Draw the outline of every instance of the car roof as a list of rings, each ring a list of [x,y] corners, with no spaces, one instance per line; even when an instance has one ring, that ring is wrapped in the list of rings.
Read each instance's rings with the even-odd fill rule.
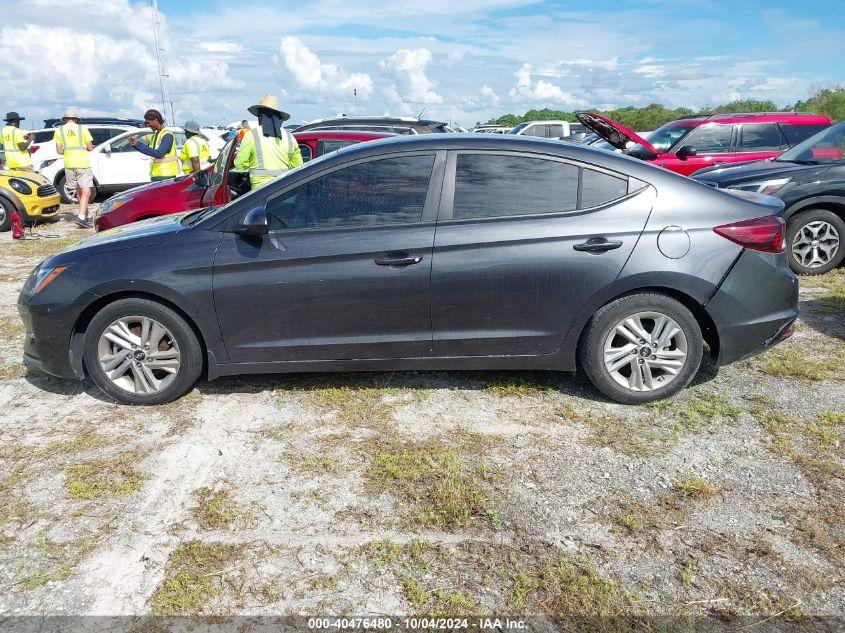
[[[790,112],[767,112],[765,113],[732,113],[716,114],[708,116],[695,116],[683,117],[672,122],[706,123],[733,124],[753,122],[758,123],[768,122],[787,123],[798,125],[809,125],[813,124],[830,125],[831,121],[827,116],[810,113]]]
[[[374,116],[342,116],[311,120],[303,124],[303,126],[307,125],[333,123],[343,122],[348,123],[361,124],[372,123],[397,124],[442,125],[446,125],[446,122],[408,117]]]

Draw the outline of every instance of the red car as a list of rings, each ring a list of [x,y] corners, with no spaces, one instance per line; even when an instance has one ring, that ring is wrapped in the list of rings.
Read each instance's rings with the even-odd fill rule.
[[[785,112],[730,114],[688,117],[668,123],[649,135],[648,141],[615,121],[597,113],[585,112],[576,114],[580,122],[612,145],[630,155],[656,164],[686,176],[704,168],[726,163],[735,163],[773,158],[832,124],[830,118],[821,115]]]
[[[215,163],[206,169],[189,176],[145,185],[128,190],[110,198],[100,205],[94,223],[95,231],[102,231],[156,216],[173,214],[226,203],[249,190],[249,179],[246,173],[233,171],[232,167],[241,137],[237,135],[220,153]],[[305,162],[322,155],[352,144],[394,136],[390,133],[359,131],[341,131],[316,130],[294,134]]]

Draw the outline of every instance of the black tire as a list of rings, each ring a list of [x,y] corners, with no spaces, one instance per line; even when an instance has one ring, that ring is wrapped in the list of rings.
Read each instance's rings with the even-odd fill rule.
[[[662,399],[673,395],[688,385],[699,369],[703,352],[703,340],[700,328],[694,316],[683,304],[665,295],[656,293],[638,293],[622,297],[606,305],[596,312],[586,327],[578,352],[580,364],[598,390],[611,399],[624,404],[639,404]],[[657,376],[654,380],[661,382],[668,378],[667,384],[647,390],[636,390],[620,384],[605,366],[605,342],[620,322],[632,315],[644,312],[653,312],[670,317],[683,333],[686,345],[686,356],[683,366],[672,376],[659,369],[654,369]],[[644,351],[639,343],[630,342],[637,351]],[[632,350],[630,359],[642,360]],[[629,372],[634,371],[633,364]]]
[[[0,197],[0,232],[8,232],[11,228],[11,223],[12,205]]]
[[[63,171],[56,182],[56,186],[60,194],[62,203],[69,204],[77,204],[76,194],[74,193],[72,198],[65,190],[66,180],[66,173]],[[98,195],[98,189],[95,181],[91,188],[91,195],[89,200],[89,204],[94,202]]]
[[[786,243],[790,268],[797,274],[804,275],[818,275],[827,273],[840,265],[845,257],[845,220],[835,213],[824,209],[814,209],[796,214],[789,219],[786,234]],[[794,249],[798,246],[795,241],[800,232],[804,238],[810,226],[819,223],[826,223],[837,234],[838,242],[835,249],[826,263],[813,265],[805,265]]]
[[[103,392],[123,404],[138,405],[154,405],[163,404],[178,399],[191,389],[201,374],[203,363],[202,350],[196,335],[188,323],[172,309],[153,301],[139,298],[129,298],[116,301],[102,309],[93,319],[85,331],[84,359],[87,372],[91,379]],[[100,338],[109,326],[119,319],[132,316],[147,317],[156,320],[169,331],[179,351],[179,368],[169,384],[158,392],[150,394],[133,393],[115,384],[106,374],[98,361]]]

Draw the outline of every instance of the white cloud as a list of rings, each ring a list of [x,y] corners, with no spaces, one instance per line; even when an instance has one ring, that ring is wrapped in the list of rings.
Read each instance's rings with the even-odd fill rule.
[[[365,100],[371,97],[373,90],[373,82],[370,76],[364,73],[349,73],[338,66],[321,62],[320,58],[312,51],[297,37],[287,36],[280,41],[279,51],[286,67],[297,83],[300,89],[307,93],[315,94],[344,95],[352,95],[353,90],[357,89],[359,98]]]
[[[484,84],[480,91],[481,95],[485,98],[490,105],[498,105],[500,100],[498,96],[492,88],[488,85]]]
[[[394,103],[415,104],[438,104],[443,102],[443,98],[435,89],[437,84],[427,76],[426,70],[433,58],[431,51],[424,48],[419,48],[412,50],[406,49],[398,50],[389,58],[381,60],[378,64],[396,81],[384,89],[383,93]]]
[[[535,81],[532,77],[532,66],[526,62],[515,74],[516,82],[509,92],[509,96],[515,99],[530,101],[552,102],[570,105],[575,105],[578,101],[574,96],[567,92],[563,91],[560,87],[542,79]]]
[[[236,54],[244,52],[245,48],[240,43],[229,41],[207,41],[198,43],[198,49],[205,52],[213,53]]]

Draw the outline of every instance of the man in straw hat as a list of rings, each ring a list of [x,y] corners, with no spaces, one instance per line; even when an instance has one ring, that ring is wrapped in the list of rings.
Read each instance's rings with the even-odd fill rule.
[[[283,128],[283,123],[290,118],[289,114],[280,110],[277,96],[265,95],[258,104],[247,109],[250,113],[257,116],[259,125],[257,129],[245,130],[234,164],[235,169],[241,171],[249,170],[251,188],[256,189],[270,182],[287,171],[302,165],[303,161],[298,144],[291,134]]]
[[[89,153],[93,148],[93,139],[89,131],[81,124],[79,115],[74,109],[67,109],[63,115],[62,120],[62,125],[57,128],[53,136],[58,154],[63,155],[65,170],[65,187],[68,192],[75,191],[79,205],[78,216],[76,223],[82,228],[92,228],[92,223],[88,215],[88,206],[93,186],[93,175]]]
[[[32,169],[31,158],[28,149],[34,138],[34,133],[25,134],[20,128],[20,122],[26,119],[15,112],[8,112],[4,120],[7,124],[2,129],[0,136],[5,154],[6,163],[8,168],[13,169]]]
[[[200,131],[199,124],[193,120],[189,120],[183,126],[186,140],[180,152],[180,159],[182,163],[183,172],[186,174],[192,174],[208,166],[210,156],[210,152],[206,137]]]

